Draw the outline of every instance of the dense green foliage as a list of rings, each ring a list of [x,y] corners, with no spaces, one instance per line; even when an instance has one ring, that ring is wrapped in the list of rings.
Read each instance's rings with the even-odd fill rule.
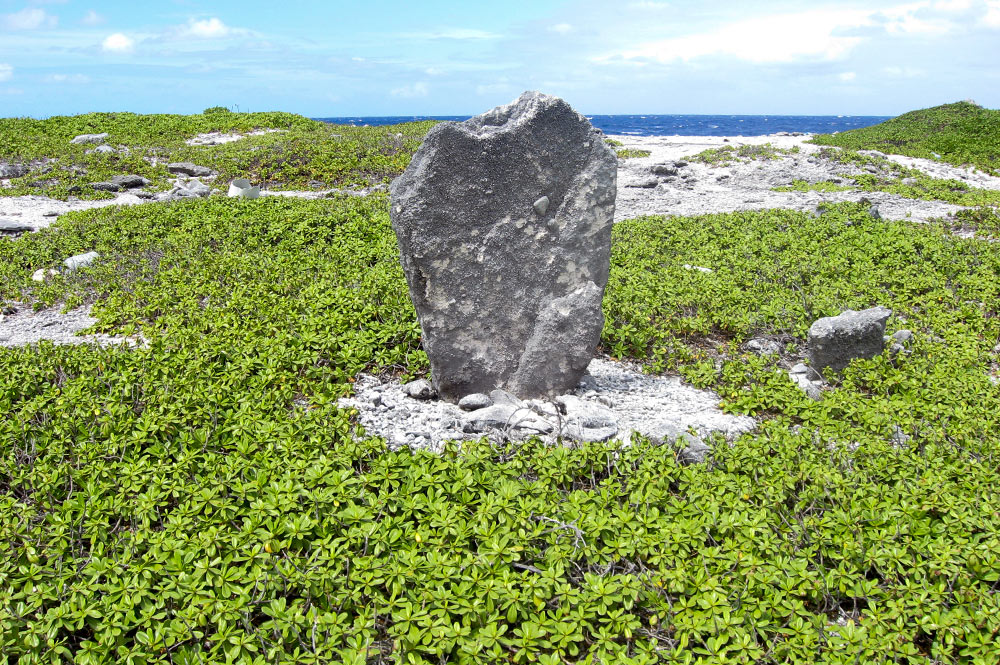
[[[685,160],[707,164],[714,166],[724,166],[737,162],[747,162],[755,160],[772,160],[779,159],[786,155],[795,154],[801,152],[798,146],[789,149],[781,148],[770,143],[758,144],[746,144],[738,146],[726,145],[716,148],[707,149],[697,154],[684,157]]]
[[[100,331],[142,334],[149,344],[135,349],[39,346],[0,350],[0,652],[7,663],[391,662],[994,663],[1000,622],[999,387],[988,378],[1000,332],[1000,247],[954,237],[941,228],[875,221],[863,206],[838,205],[819,218],[786,210],[633,221],[616,225],[603,345],[607,353],[640,359],[653,370],[676,369],[694,383],[719,389],[727,410],[763,416],[759,432],[717,447],[709,464],[684,468],[671,448],[640,441],[559,448],[473,444],[441,455],[387,451],[380,440],[365,441],[350,414],[334,406],[359,371],[413,375],[427,369],[382,196],[314,202],[224,199],[96,210],[64,216],[55,227],[14,240],[0,239],[0,296],[48,303],[93,301]],[[815,403],[803,397],[777,365],[778,359],[739,352],[739,343],[759,333],[782,339],[793,359],[813,318],[878,303],[897,310],[890,327],[914,330],[913,355],[856,362]],[[92,267],[42,286],[29,280],[31,271],[90,248],[103,255]],[[710,274],[682,269],[684,262],[712,267]],[[912,439],[893,445],[894,426]]]
[[[821,134],[813,138],[814,143],[861,150],[875,150],[887,153],[941,160],[956,165],[973,165],[989,173],[997,174],[1000,161],[1000,111],[987,109],[970,102],[960,102],[907,113],[877,125],[833,134]]]
[[[973,206],[1000,205],[1000,191],[977,188],[959,180],[934,178],[916,169],[904,167],[878,155],[867,154],[848,149],[841,150],[825,148],[819,152],[819,157],[862,168],[867,172],[848,176],[858,188],[864,191],[880,191],[896,194],[908,198],[928,200],[939,200],[960,205]]]
[[[785,192],[798,191],[802,192],[811,191],[829,192],[844,191],[854,189],[854,187],[827,180],[815,182],[810,182],[796,178],[790,185],[774,187],[774,191]]]
[[[217,170],[220,182],[226,183],[240,176],[271,189],[300,189],[340,187],[384,183],[402,171],[433,121],[385,127],[334,126],[284,112],[238,113],[208,109],[201,115],[140,115],[128,113],[95,113],[69,117],[59,116],[41,120],[26,118],[0,119],[0,159],[32,166],[31,173],[11,181],[12,188],[0,188],[0,196],[42,194],[64,199],[72,194],[81,198],[110,198],[111,194],[94,190],[90,185],[124,173],[140,175],[152,181],[151,190],[168,189],[167,163],[188,161]],[[264,129],[276,129],[282,131],[246,137],[236,142],[213,146],[186,145],[185,140],[208,132],[243,133]],[[94,152],[94,145],[70,145],[70,140],[76,135],[108,132],[107,144],[117,150],[109,154]]]
[[[651,155],[651,151],[647,150],[630,148],[620,148],[615,151],[619,159],[638,158],[647,157]]]

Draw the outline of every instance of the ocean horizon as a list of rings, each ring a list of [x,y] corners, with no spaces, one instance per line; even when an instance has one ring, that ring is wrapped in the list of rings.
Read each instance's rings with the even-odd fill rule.
[[[786,132],[817,133],[831,133],[871,126],[889,120],[894,116],[811,115],[703,115],[636,114],[632,115],[586,115],[592,124],[606,134],[644,136],[755,136]],[[325,122],[358,126],[380,126],[423,120],[464,121],[472,116],[344,116],[313,119]]]

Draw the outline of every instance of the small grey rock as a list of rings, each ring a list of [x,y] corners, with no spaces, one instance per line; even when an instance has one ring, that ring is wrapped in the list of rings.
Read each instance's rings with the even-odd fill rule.
[[[687,444],[678,452],[678,457],[681,462],[688,465],[701,463],[705,462],[711,452],[712,448],[699,438],[686,434],[677,439],[678,444]]]
[[[657,164],[652,166],[650,170],[654,175],[661,176],[676,176],[679,172],[677,167],[664,164]]]
[[[98,134],[83,134],[75,137],[69,142],[72,144],[99,144],[104,143],[108,136],[108,133],[100,133]]]
[[[495,404],[488,407],[471,412],[463,425],[463,431],[467,433],[480,433],[492,429],[508,431],[521,430],[521,434],[548,434],[554,429],[550,424],[540,418],[529,409],[508,404]]]
[[[812,366],[818,368],[829,367],[840,372],[854,359],[865,359],[872,358],[884,350],[884,335],[886,323],[893,311],[883,307],[875,307],[861,311],[846,310],[838,316],[822,318],[813,323],[808,332],[809,354]]]
[[[68,272],[72,272],[78,269],[88,266],[94,262],[99,256],[98,252],[92,251],[85,253],[72,256],[64,260],[63,264]]]
[[[489,407],[493,403],[489,395],[481,393],[474,393],[465,396],[459,400],[458,405],[463,411],[473,411]]]
[[[687,166],[688,166],[688,162],[681,160],[674,162],[674,166],[678,168],[683,168]]]
[[[428,400],[432,398],[434,393],[433,389],[430,383],[423,379],[418,379],[410,382],[402,386],[403,392],[411,398],[422,400]]]
[[[550,202],[548,196],[542,196],[533,203],[533,208],[538,215],[544,215],[548,209]]]
[[[871,205],[868,211],[869,214],[873,219],[880,220],[882,219],[882,216],[877,205]]]
[[[133,174],[124,175],[114,176],[111,180],[111,184],[117,186],[121,189],[131,189],[145,186],[149,184],[149,180],[143,177]]]
[[[167,169],[169,173],[177,175],[177,174],[184,175],[191,177],[204,177],[213,175],[214,171],[207,167],[196,165],[190,162],[176,162],[167,164]]]
[[[896,342],[904,345],[910,342],[913,338],[913,332],[907,329],[901,329],[892,334],[891,338]]]
[[[25,165],[17,163],[12,163],[0,162],[0,178],[6,179],[11,178],[17,178],[22,177],[28,174],[30,169]]]
[[[783,347],[779,342],[765,338],[754,338],[747,341],[743,346],[744,350],[763,356],[766,355],[779,355]]]
[[[33,227],[22,222],[0,218],[0,234],[19,234],[32,231]]]
[[[509,392],[501,389],[495,389],[488,394],[493,404],[511,406],[516,408],[520,408],[524,407],[524,402]]]
[[[112,154],[116,152],[115,149],[110,146],[106,145],[100,145],[88,152],[99,154]]]
[[[91,187],[96,191],[117,192],[121,191],[121,186],[114,184],[110,182],[97,182],[91,183]]]
[[[894,425],[892,433],[889,441],[897,447],[906,445],[910,441],[912,437],[906,434],[898,425]]]
[[[634,188],[638,188],[649,189],[654,188],[659,185],[659,180],[655,178],[645,178],[633,182],[633,183],[625,185],[627,187]]]

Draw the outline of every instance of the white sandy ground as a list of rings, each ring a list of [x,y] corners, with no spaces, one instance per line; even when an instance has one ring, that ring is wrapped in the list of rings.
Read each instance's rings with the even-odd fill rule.
[[[618,181],[615,220],[619,221],[643,215],[689,215],[775,208],[812,211],[819,203],[868,200],[877,205],[882,216],[887,219],[922,222],[954,213],[963,207],[942,202],[908,199],[894,194],[854,191],[832,192],[774,192],[773,187],[788,185],[797,179],[813,182],[841,179],[848,185],[847,178],[863,171],[852,165],[840,164],[815,156],[823,147],[805,143],[812,135],[792,136],[774,135],[750,137],[641,137],[618,135],[610,137],[623,143],[626,148],[650,150],[651,156],[619,160]],[[650,169],[655,165],[673,165],[684,158],[708,149],[726,146],[761,145],[767,143],[786,150],[798,147],[800,152],[772,160],[755,160],[723,166],[715,166],[693,162],[679,168],[676,176],[655,176]],[[1000,190],[1000,179],[972,169],[960,168],[928,160],[884,154],[889,159],[937,178],[954,179],[978,188]]]
[[[262,129],[244,133],[234,133],[212,132],[199,134],[184,142],[190,146],[211,146],[225,144],[234,142],[250,136],[257,136],[272,133],[285,133],[289,130],[275,129]]]

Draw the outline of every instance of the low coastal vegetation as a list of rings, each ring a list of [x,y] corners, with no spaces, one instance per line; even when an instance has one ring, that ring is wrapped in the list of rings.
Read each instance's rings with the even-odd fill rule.
[[[673,447],[644,440],[548,448],[535,442],[451,447],[442,454],[389,449],[361,432],[354,414],[335,405],[361,372],[412,378],[428,371],[383,194],[312,201],[211,199],[71,212],[49,229],[0,242],[0,301],[31,306],[92,304],[98,330],[143,339],[136,348],[39,344],[0,352],[0,663],[441,663],[991,663],[1000,630],[1000,410],[1000,247],[981,239],[963,239],[944,226],[875,220],[862,204],[836,204],[818,216],[782,210],[631,220],[615,225],[601,351],[718,391],[726,411],[759,417],[759,430],[728,444],[719,439],[707,464],[684,466]],[[894,308],[889,330],[912,330],[911,352],[855,362],[813,402],[790,381],[784,367],[801,359],[806,329],[815,318],[874,305]],[[395,169],[384,142],[402,132],[402,164],[416,146],[419,125],[373,132],[353,162]],[[32,272],[89,249],[102,255],[92,266],[45,283],[31,281]],[[761,356],[743,350],[744,343],[759,336],[781,342],[781,354]],[[982,207],[959,223],[997,229],[996,211]],[[343,182],[370,181],[371,173],[346,169]],[[152,140],[179,148],[191,125],[180,135]],[[60,136],[99,129],[75,124]],[[257,153],[249,141],[230,148]]]
[[[651,151],[642,149],[628,148],[620,148],[615,151],[619,159],[639,158],[651,156]]]
[[[874,126],[851,130],[835,134],[821,134],[813,138],[814,143],[858,150],[875,150],[885,153],[940,160],[959,166],[971,165],[994,175],[1000,174],[1000,110],[991,110],[966,101],[910,112]]]
[[[0,160],[31,167],[27,174],[11,179],[9,188],[0,187],[0,196],[44,195],[65,200],[69,195],[84,199],[112,198],[113,194],[93,189],[92,183],[104,181],[117,174],[134,174],[151,180],[153,190],[169,190],[168,162],[193,162],[216,171],[220,181],[228,182],[237,177],[249,178],[269,189],[308,189],[381,185],[402,171],[433,121],[417,122],[390,127],[334,126],[284,112],[234,113],[215,108],[196,115],[140,115],[129,113],[94,113],[72,117],[58,116],[42,120],[26,118],[0,119]],[[239,141],[214,145],[190,145],[187,141],[203,133],[245,135]],[[106,133],[111,152],[98,152],[92,144],[70,144],[75,135]]]
[[[758,145],[747,144],[736,147],[729,145],[708,149],[696,154],[682,158],[690,162],[695,162],[717,166],[725,166],[737,162],[749,162],[755,160],[770,160],[779,159],[785,155],[796,154],[800,152],[799,146],[787,149],[768,143]]]

